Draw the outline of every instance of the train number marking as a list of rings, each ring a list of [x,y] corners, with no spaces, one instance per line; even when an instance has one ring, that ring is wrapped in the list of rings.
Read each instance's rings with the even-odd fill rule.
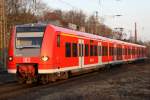
[[[31,61],[31,59],[26,57],[27,58],[23,58],[23,62],[28,63],[32,62]]]

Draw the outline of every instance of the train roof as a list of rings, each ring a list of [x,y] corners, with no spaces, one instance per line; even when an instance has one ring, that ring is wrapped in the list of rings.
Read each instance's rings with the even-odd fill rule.
[[[49,25],[57,31],[60,31],[66,33],[70,33],[70,34],[84,37],[93,39],[105,41],[109,41],[113,43],[120,43],[126,45],[130,45],[140,47],[146,47],[138,44],[136,44],[127,42],[119,40],[112,39],[100,36],[89,33],[82,32],[68,29],[56,26],[49,24]]]
[[[47,25],[48,24],[38,23],[32,23],[30,24],[26,24],[20,25],[16,25],[16,27],[46,27]]]
[[[32,23],[30,24],[16,25],[16,27],[42,27],[40,26],[45,27],[48,25],[53,28],[56,30],[54,31],[60,31],[65,33],[69,33],[73,35],[82,36],[80,37],[90,38],[94,40],[94,39],[97,40],[105,41],[109,41],[113,43],[120,43],[126,45],[130,45],[140,47],[146,47],[138,44],[136,44],[127,42],[119,40],[113,39],[108,38],[93,34],[89,33],[82,32],[69,29],[60,27],[59,26],[55,26],[51,24],[36,23]]]

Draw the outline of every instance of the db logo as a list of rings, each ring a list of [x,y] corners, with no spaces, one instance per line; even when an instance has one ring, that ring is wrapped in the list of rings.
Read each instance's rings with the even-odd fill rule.
[[[30,58],[23,58],[23,62],[27,63],[31,62]]]

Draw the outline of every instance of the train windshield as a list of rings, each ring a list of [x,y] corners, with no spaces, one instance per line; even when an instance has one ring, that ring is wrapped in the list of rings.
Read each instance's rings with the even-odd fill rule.
[[[42,43],[43,36],[45,29],[45,27],[17,27],[16,30],[16,48],[20,49],[25,48],[40,48]]]

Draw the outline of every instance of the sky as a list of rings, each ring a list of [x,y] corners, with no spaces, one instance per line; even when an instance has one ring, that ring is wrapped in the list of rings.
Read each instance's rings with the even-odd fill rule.
[[[97,11],[99,12],[99,16],[104,19],[103,22],[107,25],[113,29],[117,27],[121,27],[124,28],[124,32],[128,35],[128,38],[131,34],[133,37],[134,33],[134,23],[136,22],[137,24],[138,40],[146,41],[150,41],[150,4],[150,0],[44,0],[42,1],[48,5],[48,7],[55,9],[59,9],[68,11],[73,9],[82,10],[85,14],[89,15],[89,16],[93,14]],[[122,15],[120,16],[114,16],[116,15]]]

